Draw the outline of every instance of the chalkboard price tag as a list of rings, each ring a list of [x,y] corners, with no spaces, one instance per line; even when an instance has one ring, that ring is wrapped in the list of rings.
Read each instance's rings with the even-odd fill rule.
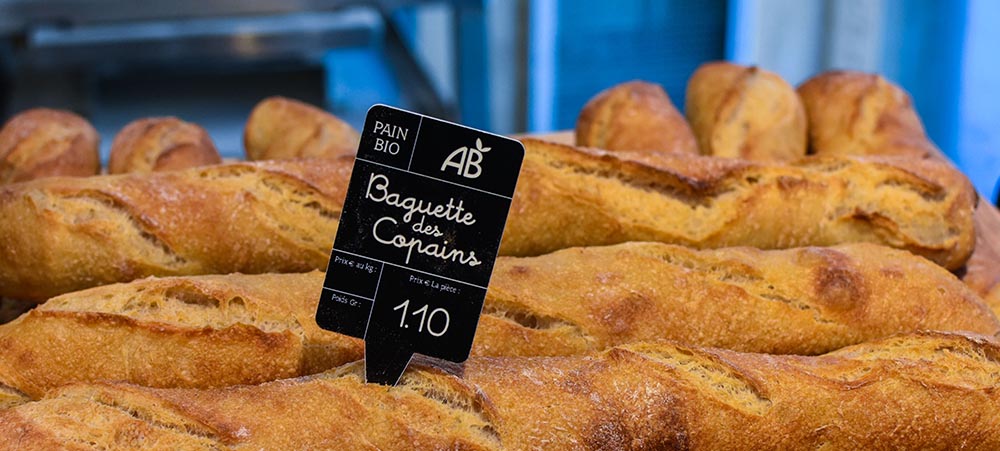
[[[374,105],[368,112],[337,232],[316,317],[321,328],[365,339],[366,377],[368,381],[394,386],[415,353],[459,363],[468,358],[524,155],[523,145],[515,140],[384,105]]]

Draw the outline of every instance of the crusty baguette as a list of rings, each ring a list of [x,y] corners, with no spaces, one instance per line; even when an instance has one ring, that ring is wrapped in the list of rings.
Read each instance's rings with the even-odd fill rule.
[[[209,135],[201,126],[172,117],[155,117],[136,120],[126,125],[115,137],[111,146],[108,168],[110,173],[146,172],[183,169],[221,163],[221,157]]]
[[[806,81],[798,89],[808,115],[810,144],[812,152],[821,155],[895,155],[922,158],[939,152],[927,137],[907,91],[878,75],[854,71],[828,71],[820,74]]]
[[[0,383],[36,398],[49,388],[77,380],[126,380],[151,386],[200,387],[248,384],[318,372],[361,357],[363,349],[360,340],[320,330],[313,319],[324,277],[320,272],[305,274],[230,275],[138,280],[128,284],[107,285],[51,299],[11,323],[0,325]]]
[[[874,158],[807,159],[795,164],[756,164],[735,160],[690,156],[611,154],[525,139],[527,151],[500,251],[504,255],[537,255],[569,247],[645,240],[708,248],[744,245],[770,249],[864,241],[885,244],[920,254],[951,270],[962,266],[974,246],[973,210],[975,194],[967,178],[943,162]],[[286,272],[325,268],[336,229],[352,162],[345,158],[241,163],[161,173],[40,180],[0,188],[0,296],[40,299],[96,285],[130,280],[150,275]]]
[[[967,287],[942,268],[905,252],[867,244],[775,251],[744,248],[701,251],[657,243],[633,243],[607,247],[570,249],[535,258],[499,258],[472,351],[476,355],[513,356],[582,354],[633,341],[671,340],[754,352],[816,354],[896,333],[927,329],[968,331],[992,335],[1000,332],[998,320]],[[12,323],[0,327],[0,383],[37,398],[49,388],[79,381],[122,380],[155,387],[206,387],[252,383],[314,373],[363,357],[361,341],[320,330],[314,320],[324,275],[317,273],[210,276],[141,280],[126,284],[100,287],[54,298]]]
[[[661,86],[638,80],[617,85],[601,92],[588,101],[581,111],[576,124],[577,145],[615,151],[633,151],[698,154],[698,147],[696,139],[684,117],[676,108]]]
[[[43,108],[35,108],[20,113],[11,118],[0,130],[0,184],[19,182],[53,176],[89,176],[97,174],[100,170],[99,145],[100,138],[97,132],[87,120],[69,111]]]
[[[83,449],[220,449],[235,450],[326,449],[501,450],[758,450],[955,449],[992,451],[1000,448],[1000,344],[985,337],[927,333],[890,338],[817,357],[773,356],[667,344],[633,344],[588,357],[480,358],[469,360],[461,377],[430,367],[411,368],[396,388],[364,383],[359,363],[320,375],[259,385],[210,390],[152,389],[120,383],[77,385],[55,391],[43,399],[0,412],[0,450]]]
[[[477,352],[483,355],[550,355],[582,353],[631,342],[663,339],[751,352],[802,354],[818,354],[891,334],[919,330],[957,330],[993,335],[1000,331],[993,313],[973,291],[945,269],[907,252],[864,243],[824,248],[814,247],[772,251],[743,248],[700,250],[659,243],[628,243],[611,246],[567,249],[538,257],[498,259],[484,309],[485,318],[501,317],[513,320],[493,325],[484,320],[477,334]],[[527,333],[522,326],[534,329]]]
[[[248,160],[292,159],[301,158],[334,158],[355,153],[360,139],[360,134],[348,124],[330,113],[300,101],[277,96],[267,98],[259,102],[252,111],[247,121],[244,133],[244,144]]]
[[[749,67],[727,62],[712,62],[701,65],[689,79],[686,94],[685,114],[698,141],[701,154],[759,161],[776,160],[795,160],[805,156],[807,149],[807,121],[804,107],[794,88],[775,73],[753,66]]]
[[[961,267],[971,254],[975,241],[973,214],[976,195],[967,177],[943,162],[880,157],[807,158],[791,164],[750,162],[698,156],[611,153],[525,139],[526,154],[501,249],[504,255],[536,255],[571,246],[609,244],[628,241],[659,241],[704,248],[747,246],[769,249],[813,245],[822,246],[848,242],[874,242],[915,252],[951,270]]]
[[[54,178],[0,187],[0,296],[37,300],[83,288],[155,275],[159,276],[240,272],[249,273],[306,271],[326,267],[353,161],[352,157],[337,159],[229,164],[158,173],[103,176],[76,179]]]

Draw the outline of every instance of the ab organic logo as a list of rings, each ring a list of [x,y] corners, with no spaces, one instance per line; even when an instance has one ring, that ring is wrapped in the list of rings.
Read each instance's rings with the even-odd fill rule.
[[[489,146],[484,148],[481,139],[476,138],[476,148],[470,148],[466,146],[462,146],[451,153],[445,160],[440,169],[443,173],[449,166],[455,168],[458,174],[466,178],[473,179],[478,178],[482,172],[481,163],[483,159],[483,154],[488,152],[492,149]]]

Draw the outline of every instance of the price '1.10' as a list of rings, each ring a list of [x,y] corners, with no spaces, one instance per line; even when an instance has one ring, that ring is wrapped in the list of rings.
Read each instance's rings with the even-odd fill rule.
[[[418,309],[408,313],[411,301],[407,300],[391,309],[394,311],[402,310],[399,328],[410,328],[406,321],[409,316],[415,316],[419,317],[418,328],[418,332],[423,332],[426,330],[431,336],[440,337],[446,333],[450,324],[450,316],[447,310],[443,308],[436,308],[430,311],[428,305],[424,305]]]

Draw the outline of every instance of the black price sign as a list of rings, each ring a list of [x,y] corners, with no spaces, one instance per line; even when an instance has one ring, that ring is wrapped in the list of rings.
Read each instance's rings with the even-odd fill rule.
[[[511,139],[383,105],[375,105],[368,113],[337,233],[316,318],[322,328],[365,339],[366,380],[394,386],[415,353],[463,363],[469,355],[524,154],[522,143]]]

